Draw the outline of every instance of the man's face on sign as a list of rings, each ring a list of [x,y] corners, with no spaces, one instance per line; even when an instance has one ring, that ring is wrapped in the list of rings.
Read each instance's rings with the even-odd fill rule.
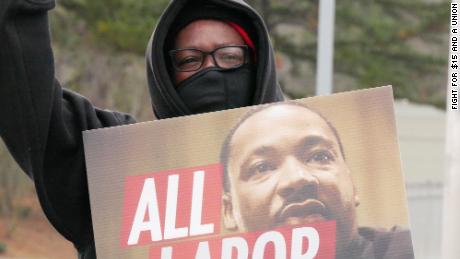
[[[263,230],[282,225],[292,225],[305,224],[329,220],[336,220],[339,233],[338,238],[351,238],[355,230],[355,207],[358,203],[350,173],[343,156],[337,135],[323,118],[305,107],[293,105],[275,105],[252,115],[236,130],[230,143],[230,154],[227,167],[230,186],[230,191],[224,195],[224,224],[228,229],[244,231]]]

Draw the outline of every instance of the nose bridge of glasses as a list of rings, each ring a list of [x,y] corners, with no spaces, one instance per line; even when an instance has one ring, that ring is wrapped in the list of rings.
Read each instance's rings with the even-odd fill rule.
[[[216,50],[209,52],[202,52],[202,68],[206,68],[211,67],[218,66],[217,62],[214,55],[215,51]]]

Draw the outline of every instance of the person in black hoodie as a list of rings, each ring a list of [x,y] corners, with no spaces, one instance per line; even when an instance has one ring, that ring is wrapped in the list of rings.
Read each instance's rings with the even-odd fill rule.
[[[82,136],[84,130],[135,123],[135,119],[130,115],[97,108],[82,96],[61,87],[55,78],[53,55],[51,47],[47,12],[55,6],[55,0],[1,0],[0,8],[0,135],[22,169],[33,179],[42,208],[52,224],[61,234],[75,245],[80,258],[96,258],[89,202]],[[147,74],[154,114],[160,119],[284,100],[277,82],[273,52],[264,22],[252,8],[240,0],[173,0],[165,10],[147,47]],[[189,71],[180,66],[176,55],[183,42],[177,41],[183,31],[197,23],[214,23],[238,33],[240,42],[230,42],[225,46],[237,46],[244,50],[244,61],[237,61],[233,67],[225,57],[217,57],[216,45],[200,49],[203,59],[200,68]],[[189,37],[204,37],[193,33]]]

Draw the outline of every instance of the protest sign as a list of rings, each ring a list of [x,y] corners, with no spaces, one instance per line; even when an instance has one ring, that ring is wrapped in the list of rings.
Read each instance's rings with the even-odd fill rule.
[[[98,258],[159,258],[163,259],[184,258],[300,258],[413,258],[404,187],[397,140],[391,86],[332,95],[156,121],[84,132],[84,137],[93,225]]]

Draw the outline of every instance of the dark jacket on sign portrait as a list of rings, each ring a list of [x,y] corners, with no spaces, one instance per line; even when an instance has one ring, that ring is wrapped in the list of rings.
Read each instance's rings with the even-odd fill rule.
[[[82,131],[105,127],[135,123],[135,118],[126,114],[97,108],[82,96],[63,88],[55,77],[53,55],[51,47],[47,12],[55,7],[55,0],[0,0],[0,112],[0,135],[6,144],[9,150],[20,166],[34,182],[41,205],[50,222],[64,237],[73,242],[79,254],[79,258],[96,258],[93,231],[91,220],[82,136]],[[169,29],[191,12],[195,12],[205,5],[205,9],[214,8],[220,17],[237,22],[250,33],[256,46],[256,83],[252,104],[259,104],[282,100],[282,94],[277,82],[273,52],[264,22],[254,10],[242,1],[236,0],[219,0],[197,1],[177,0],[170,3],[159,22],[147,50],[147,73],[154,113],[161,119],[191,114],[177,94],[167,68],[168,57],[166,53]]]
[[[358,230],[358,236],[352,243],[345,254],[336,259],[410,259],[414,258],[413,250],[410,231],[406,229],[402,229],[398,227],[394,227],[390,230],[379,229],[367,227],[360,227]]]

